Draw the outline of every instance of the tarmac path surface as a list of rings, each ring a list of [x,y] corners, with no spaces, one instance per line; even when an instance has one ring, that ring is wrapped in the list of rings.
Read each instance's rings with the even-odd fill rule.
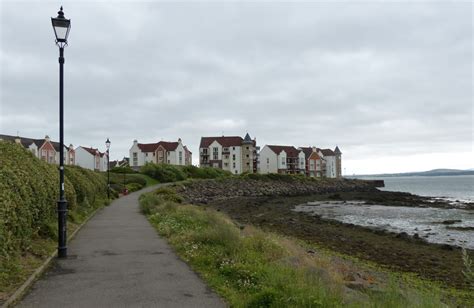
[[[139,211],[138,198],[140,194],[158,188],[153,186],[118,199],[98,212],[78,233],[68,246],[68,259],[54,260],[52,265],[32,287],[27,295],[18,303],[17,307],[226,307],[225,302],[211,290],[205,284],[185,263],[176,256],[165,240],[159,237],[156,231]]]

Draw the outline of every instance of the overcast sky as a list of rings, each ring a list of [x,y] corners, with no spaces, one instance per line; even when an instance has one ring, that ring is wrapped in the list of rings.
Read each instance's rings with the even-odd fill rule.
[[[272,144],[334,148],[337,144],[343,153],[343,170],[345,174],[413,171],[437,168],[474,168],[473,141],[473,8],[471,2],[409,2],[265,3],[183,3],[103,1],[99,3],[63,1],[65,16],[73,21],[68,45],[65,51],[65,143],[103,148],[106,138],[110,137],[112,159],[126,157],[134,138],[140,142],[175,141],[180,137],[193,153],[193,162],[198,163],[198,147],[201,136],[235,135],[256,137],[259,145]],[[0,0],[1,19],[0,72],[0,133],[38,138],[48,135],[58,141],[58,50],[49,18],[58,14],[59,2],[27,2]]]

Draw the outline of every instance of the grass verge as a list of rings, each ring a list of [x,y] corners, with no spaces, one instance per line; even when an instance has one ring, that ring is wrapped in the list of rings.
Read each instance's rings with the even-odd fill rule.
[[[154,192],[141,195],[140,205],[143,212],[161,235],[167,238],[180,257],[202,276],[204,280],[234,307],[445,307],[432,287],[415,289],[401,285],[401,281],[393,275],[383,277],[386,281],[375,288],[361,288],[356,284],[348,288],[344,276],[330,268],[334,266],[331,261],[312,257],[302,245],[297,241],[250,227],[239,227],[223,214],[207,208],[183,204],[181,197],[171,188],[160,188]]]

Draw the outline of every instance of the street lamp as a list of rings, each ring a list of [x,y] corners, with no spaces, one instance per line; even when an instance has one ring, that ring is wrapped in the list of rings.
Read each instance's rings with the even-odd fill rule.
[[[64,55],[64,47],[67,46],[67,41],[71,25],[70,20],[65,18],[64,15],[62,5],[57,17],[51,19],[56,38],[56,44],[59,48],[60,53],[59,60],[59,113],[60,151],[59,174],[60,180],[59,199],[57,204],[58,208],[58,258],[63,258],[67,257],[67,229],[66,225],[67,221],[67,202],[65,198],[64,187],[64,136],[63,113],[64,115],[63,100],[64,95],[63,88],[63,77]]]
[[[107,150],[107,181],[108,179],[107,194],[109,200],[110,198],[110,174],[109,169],[110,167],[109,152],[110,147],[111,143],[109,139],[108,137],[105,143]]]

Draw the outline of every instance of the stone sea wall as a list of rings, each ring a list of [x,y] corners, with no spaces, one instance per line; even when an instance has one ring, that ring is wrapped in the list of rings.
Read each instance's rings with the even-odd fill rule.
[[[377,190],[376,183],[371,181],[340,179],[328,179],[316,180],[302,179],[268,180],[258,180],[246,178],[226,178],[228,179],[208,180],[195,181],[178,186],[177,190],[188,202],[205,204],[213,200],[223,200],[231,198],[240,197],[277,196],[297,196],[315,194],[320,194],[344,192],[361,191],[368,192]]]

